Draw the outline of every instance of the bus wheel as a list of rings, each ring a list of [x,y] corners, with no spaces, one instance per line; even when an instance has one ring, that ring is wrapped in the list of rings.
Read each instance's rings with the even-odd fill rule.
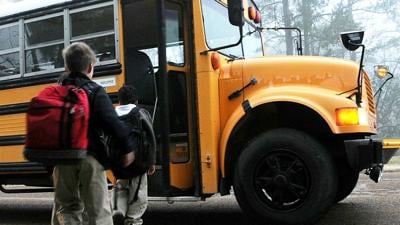
[[[320,218],[332,204],[335,199],[337,188],[337,177],[334,163],[326,149],[310,136],[300,131],[282,128],[269,131],[260,135],[251,141],[241,154],[235,167],[234,182],[234,189],[237,200],[242,209],[255,219],[278,224],[311,224]]]
[[[339,202],[343,200],[349,195],[351,194],[357,183],[359,178],[359,173],[357,170],[353,170],[346,164],[348,163],[339,163],[338,166],[338,188],[335,200],[335,202]]]

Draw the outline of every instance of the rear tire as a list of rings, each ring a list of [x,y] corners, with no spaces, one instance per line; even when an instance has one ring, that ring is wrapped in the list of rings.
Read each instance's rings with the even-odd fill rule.
[[[311,224],[318,220],[334,202],[337,191],[337,177],[334,163],[327,150],[309,135],[293,129],[275,129],[260,135],[251,141],[241,154],[235,169],[234,178],[234,188],[236,197],[239,204],[244,211],[259,221],[264,221],[271,223],[290,225]]]

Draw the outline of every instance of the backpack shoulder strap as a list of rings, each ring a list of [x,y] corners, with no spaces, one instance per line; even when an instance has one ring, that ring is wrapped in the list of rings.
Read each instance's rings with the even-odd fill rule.
[[[140,118],[141,122],[142,120],[143,128],[148,135],[148,138],[150,142],[150,149],[149,154],[153,155],[155,158],[156,146],[156,140],[154,131],[150,114],[147,110],[143,109],[140,108],[139,110]],[[155,160],[155,159],[156,158],[152,159]]]
[[[150,122],[151,125],[153,123],[151,114],[150,113],[150,112],[143,108],[140,108],[138,107],[139,112],[141,116],[142,117]]]
[[[95,82],[88,80],[90,81],[85,81],[78,85],[77,85],[78,87],[83,89],[87,93],[89,100],[89,104],[92,106],[94,104],[94,100],[97,92],[101,86],[93,83]]]
[[[136,106],[137,107],[135,107],[132,109],[131,110],[127,115],[128,116],[132,116],[136,114],[140,111],[140,108]]]
[[[129,205],[131,205],[135,202],[137,201],[140,188],[141,183],[143,178],[144,175],[145,177],[145,174],[143,174],[139,176],[138,179],[139,179],[138,182],[136,189],[134,193],[134,197],[133,198],[129,203]],[[130,178],[129,181],[130,187],[132,183],[132,178]],[[130,188],[129,191],[131,191]]]

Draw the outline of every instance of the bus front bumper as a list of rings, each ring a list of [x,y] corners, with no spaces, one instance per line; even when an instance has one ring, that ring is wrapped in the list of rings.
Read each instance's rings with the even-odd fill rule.
[[[385,139],[381,140],[365,139],[359,139],[355,140],[348,140],[344,142],[345,144],[346,152],[349,165],[354,169],[360,171],[366,168],[366,172],[370,177],[370,178],[376,182],[378,182],[381,176],[383,165],[389,162],[389,160],[393,157],[400,147],[400,139]]]

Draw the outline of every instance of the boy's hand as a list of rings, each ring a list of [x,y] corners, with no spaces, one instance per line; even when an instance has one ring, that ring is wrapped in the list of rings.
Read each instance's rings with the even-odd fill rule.
[[[151,165],[147,173],[149,175],[153,175],[154,174],[156,169],[155,165]]]
[[[122,167],[126,167],[130,165],[130,164],[134,162],[135,158],[135,153],[132,151],[128,153],[123,155],[121,159],[122,163]]]

